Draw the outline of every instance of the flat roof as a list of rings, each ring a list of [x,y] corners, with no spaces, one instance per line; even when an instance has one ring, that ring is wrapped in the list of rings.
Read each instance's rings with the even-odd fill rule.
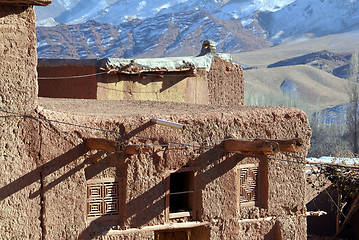
[[[201,56],[177,57],[151,58],[114,58],[92,59],[38,59],[38,67],[45,67],[68,66],[93,66],[104,71],[115,70],[113,71],[133,73],[151,71],[185,71],[189,69],[205,69],[209,71],[213,61],[216,57],[226,61],[232,60],[230,54],[218,53],[209,53]]]
[[[281,111],[294,111],[288,109],[293,109],[295,108],[279,107],[265,107],[243,106],[230,106],[228,107],[212,105],[204,105],[170,102],[149,101],[125,100],[106,100],[84,99],[73,99],[51,98],[38,98],[38,104],[41,108],[49,110],[73,115],[92,116],[126,116],[141,115],[145,116],[152,115],[175,115],[179,114],[192,115],[204,113],[225,113],[242,112],[244,113],[260,111],[266,112]]]

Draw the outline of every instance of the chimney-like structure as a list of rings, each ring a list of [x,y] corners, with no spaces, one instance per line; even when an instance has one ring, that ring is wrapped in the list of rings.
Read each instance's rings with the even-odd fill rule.
[[[216,48],[215,43],[211,40],[205,40],[202,45],[202,48],[200,53],[199,56],[201,56],[205,55],[209,53],[216,54]]]

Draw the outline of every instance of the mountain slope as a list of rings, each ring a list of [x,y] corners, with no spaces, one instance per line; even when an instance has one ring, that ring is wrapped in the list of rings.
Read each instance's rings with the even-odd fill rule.
[[[272,47],[249,52],[245,52],[237,53],[232,54],[233,59],[237,62],[247,66],[248,67],[265,68],[269,65],[283,60],[301,56],[315,52],[325,50],[335,53],[352,52],[357,49],[359,49],[359,29],[354,31],[346,32],[345,33],[333,34],[321,37],[310,39],[306,41],[296,42],[291,43],[293,44],[282,44]]]
[[[348,101],[347,88],[349,84],[348,80],[336,77],[333,75],[309,66],[298,65],[300,66],[290,66],[265,69],[257,69],[247,70],[244,72],[245,78],[245,99],[247,100],[246,104],[253,101],[254,96],[261,96],[265,98],[267,105],[275,105],[279,103],[286,105],[284,98],[285,95],[289,98],[285,101],[299,100],[304,107],[312,108],[312,110],[320,110],[346,103]]]
[[[268,32],[268,40],[278,43],[284,40],[282,39],[296,40],[296,38],[304,34],[312,33],[315,37],[329,34],[339,32],[359,23],[359,0],[342,0],[338,1],[332,0],[296,0],[295,2],[275,12],[264,12],[260,14],[258,19],[261,27]]]
[[[213,39],[218,46],[218,51],[236,53],[269,47],[273,44],[287,44],[306,40],[333,33],[359,29],[359,0],[250,0],[132,0],[53,0],[53,7],[45,8],[36,8],[38,19],[38,25],[59,26],[47,29],[38,26],[39,52],[40,57],[54,58],[65,57],[77,58],[98,57],[168,56],[179,55],[191,55],[198,50],[202,41],[206,39]],[[314,51],[325,50],[326,48],[312,50]]]
[[[150,56],[155,57],[172,56],[195,55],[199,53],[203,40],[207,39],[211,39],[216,42],[218,50],[222,52],[230,52],[247,51],[271,46],[271,44],[250,32],[242,28],[240,20],[225,20],[216,18],[211,13],[201,10],[177,14],[166,14],[143,20],[135,20],[115,26],[110,24],[105,24],[93,21],[81,24],[71,25],[60,25],[53,27],[37,27],[38,49],[38,56],[41,58],[83,58],[106,57],[132,57],[137,56],[143,57]]]
[[[172,13],[180,13],[192,10],[204,10],[214,15],[218,18],[229,20],[247,17],[257,11],[276,11],[296,0],[245,0],[247,1],[239,0],[133,0],[129,1],[117,0],[102,0],[98,1],[90,0],[54,0],[52,5],[56,5],[56,8],[36,8],[38,23],[51,16],[48,12],[56,12],[53,17],[59,24],[72,24],[83,23],[87,21],[94,20],[103,23],[107,23],[116,25],[136,18],[141,19],[150,18],[160,15]]]

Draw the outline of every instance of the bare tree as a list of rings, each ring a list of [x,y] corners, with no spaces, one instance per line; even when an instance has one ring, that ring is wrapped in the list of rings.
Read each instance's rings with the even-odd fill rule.
[[[358,85],[359,81],[358,76],[358,72],[359,56],[358,51],[355,51],[352,56],[349,69],[348,76],[349,81],[350,79],[350,84],[348,89],[349,101],[347,112],[347,119],[348,131],[349,141],[352,147],[353,147],[352,152],[358,154],[359,152],[359,118],[358,114],[359,94],[359,90]]]

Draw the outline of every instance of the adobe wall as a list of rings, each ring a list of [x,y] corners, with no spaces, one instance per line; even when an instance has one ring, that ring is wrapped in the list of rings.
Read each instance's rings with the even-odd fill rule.
[[[39,165],[37,153],[40,145],[39,138],[39,127],[38,122],[31,119],[0,112],[0,149],[2,153],[0,157],[0,229],[1,239],[41,239],[41,214],[40,195],[29,199],[29,194],[41,188],[40,172],[36,170]],[[36,57],[35,15],[33,7],[0,4],[0,82],[0,107],[17,111],[30,110],[35,108],[37,99],[36,68]]]
[[[87,99],[97,99],[97,82],[96,75],[92,75],[96,73],[96,68],[95,66],[96,60],[81,60],[81,64],[75,60],[57,60],[55,61],[61,65],[51,64],[51,60],[40,59],[37,69],[40,78],[38,80],[39,89],[38,96],[41,97],[66,98]],[[86,75],[90,75],[85,77],[77,78],[68,78],[74,76],[83,76]],[[40,79],[42,78],[50,78],[48,79]]]
[[[36,104],[37,88],[36,79],[37,75],[36,70],[37,55],[36,50],[35,17],[33,7],[6,5],[0,4],[0,37],[1,41],[0,50],[1,57],[0,62],[0,68],[2,84],[0,86],[0,102],[1,106],[11,106],[16,109],[34,109]]]
[[[202,69],[203,75],[205,75],[208,80],[209,99],[209,103],[216,105],[229,106],[233,105],[240,106],[244,105],[244,79],[243,70],[241,66],[223,60],[219,58],[215,58],[213,61],[210,72],[205,72]]]
[[[41,161],[44,163],[43,184],[44,199],[43,224],[45,231],[45,239],[73,238],[130,239],[154,239],[155,232],[142,227],[165,224],[165,204],[166,180],[169,170],[176,170],[186,165],[199,167],[199,188],[200,196],[199,220],[210,224],[203,227],[203,233],[207,232],[211,239],[306,239],[306,225],[304,195],[305,182],[304,177],[304,165],[270,159],[246,158],[240,155],[222,152],[220,143],[217,147],[219,151],[188,146],[164,147],[153,147],[150,152],[130,156],[119,153],[108,153],[101,151],[88,151],[67,134],[77,139],[93,137],[121,140],[131,144],[166,145],[170,142],[193,143],[224,139],[229,137],[242,138],[256,138],[287,139],[297,137],[304,139],[305,144],[299,155],[305,156],[308,150],[311,131],[305,114],[298,109],[284,108],[246,107],[209,111],[197,112],[198,106],[185,105],[175,114],[160,113],[165,109],[172,109],[173,105],[160,107],[143,102],[137,106],[142,114],[115,115],[113,112],[125,112],[133,107],[131,103],[107,106],[105,101],[102,107],[90,104],[91,108],[113,109],[112,113],[105,116],[86,114],[75,115],[68,113],[57,113],[51,110],[42,110],[41,114],[50,119],[63,121],[95,128],[111,130],[111,132],[103,132],[92,129],[57,124],[66,134],[59,132],[45,122],[41,123],[40,132],[42,143],[40,150]],[[86,223],[86,183],[91,179],[100,179],[118,177],[122,187],[121,209],[118,221],[106,221],[100,217],[92,223]],[[268,181],[267,202],[261,207],[238,207],[237,195],[238,187],[237,177],[239,167],[244,164],[260,162],[267,167],[267,177],[261,181]],[[161,126],[147,124],[152,117],[186,124],[186,129],[182,131]],[[114,132],[123,132],[144,137],[140,138],[118,135]],[[280,159],[299,160],[285,154],[274,156]],[[116,230],[110,230],[114,225]],[[125,232],[120,230],[131,229]]]
[[[200,104],[208,104],[210,101],[208,86],[208,81],[205,74],[204,75],[198,74],[196,77],[192,71],[181,72],[173,71],[175,72],[162,73],[153,73],[140,75],[114,74],[99,76],[98,91],[98,99],[105,100],[140,100],[165,101]]]
[[[119,75],[115,74],[98,76],[99,85],[98,86],[98,99],[123,100],[141,100],[164,101],[198,104],[211,104],[225,106],[232,106],[230,105],[241,106],[244,102],[244,84],[243,69],[238,65],[233,64],[231,61],[224,60],[218,57],[214,57],[212,64],[209,71],[200,68],[185,72],[170,71],[167,73],[152,73],[139,75]]]
[[[59,79],[55,77],[61,77],[88,75],[94,74],[97,72],[104,72],[99,70],[100,61],[92,60],[70,60],[40,59],[38,68],[39,77],[54,77],[54,79],[39,79],[39,97],[64,98],[87,99],[112,100],[141,100],[164,101],[199,104],[209,104],[230,106],[231,105],[241,106],[244,102],[244,84],[243,71],[241,66],[233,64],[231,61],[224,60],[218,57],[214,57],[210,70],[200,68],[187,71],[181,71],[153,72],[138,74],[102,74],[95,76],[90,76],[81,78]]]

